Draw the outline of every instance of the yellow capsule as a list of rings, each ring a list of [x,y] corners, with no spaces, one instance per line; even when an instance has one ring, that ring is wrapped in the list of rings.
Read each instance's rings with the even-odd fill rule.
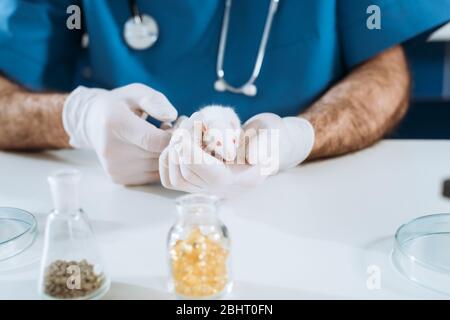
[[[228,278],[226,265],[228,252],[216,238],[207,237],[202,234],[199,228],[195,228],[190,233],[185,240],[178,240],[171,249],[172,267],[172,274],[176,292],[181,295],[191,297],[206,297],[218,294],[225,289]]]

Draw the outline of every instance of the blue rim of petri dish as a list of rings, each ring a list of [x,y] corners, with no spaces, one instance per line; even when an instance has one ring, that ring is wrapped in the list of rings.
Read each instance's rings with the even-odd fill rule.
[[[37,230],[37,219],[30,213],[21,209],[9,207],[0,207],[0,262],[5,261],[21,253],[31,246],[36,238]]]

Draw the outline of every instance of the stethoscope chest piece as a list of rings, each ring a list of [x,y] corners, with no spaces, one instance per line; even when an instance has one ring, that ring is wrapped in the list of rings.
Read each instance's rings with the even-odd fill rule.
[[[153,46],[158,39],[159,35],[159,29],[157,24],[154,18],[148,15],[144,14],[143,15],[135,16],[130,17],[125,24],[124,29],[124,38],[128,46],[133,49],[138,50],[145,50]]]

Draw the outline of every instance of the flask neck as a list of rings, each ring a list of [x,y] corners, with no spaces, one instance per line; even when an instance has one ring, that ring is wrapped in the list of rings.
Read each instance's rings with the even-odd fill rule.
[[[50,186],[52,196],[53,200],[54,209],[54,213],[60,214],[63,213],[71,213],[79,211],[80,207],[79,202],[79,189],[80,173],[75,170],[71,170],[67,171],[61,171],[51,175],[48,179]]]

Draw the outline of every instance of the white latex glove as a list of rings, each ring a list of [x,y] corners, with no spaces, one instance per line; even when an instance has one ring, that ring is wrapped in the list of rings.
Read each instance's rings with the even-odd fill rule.
[[[169,143],[171,134],[154,126],[142,118],[146,114],[161,121],[174,121],[177,116],[177,111],[163,94],[141,84],[132,84],[111,91],[100,89],[91,89],[84,87],[79,87],[70,94],[65,102],[62,116],[64,127],[70,138],[69,143],[76,148],[87,148],[95,150],[104,169],[115,183],[127,185],[138,185],[159,181],[158,166],[160,153]]]
[[[275,174],[280,171],[296,166],[304,161],[309,155],[313,147],[315,138],[314,129],[308,120],[300,117],[288,117],[282,118],[275,114],[269,113],[263,113],[250,118],[243,126],[244,133],[247,138],[245,148],[246,159],[249,164],[253,165],[257,164],[261,166],[265,174]]]
[[[201,144],[202,124],[202,118],[200,113],[194,113],[191,117],[183,121],[174,132],[170,144],[162,153],[160,159],[159,167],[161,182],[164,187],[170,189],[194,193],[211,193],[221,196],[229,196],[237,193],[244,188],[249,188],[261,183],[267,177],[260,174],[260,168],[257,166],[251,166],[243,164],[228,165],[203,150]]]

